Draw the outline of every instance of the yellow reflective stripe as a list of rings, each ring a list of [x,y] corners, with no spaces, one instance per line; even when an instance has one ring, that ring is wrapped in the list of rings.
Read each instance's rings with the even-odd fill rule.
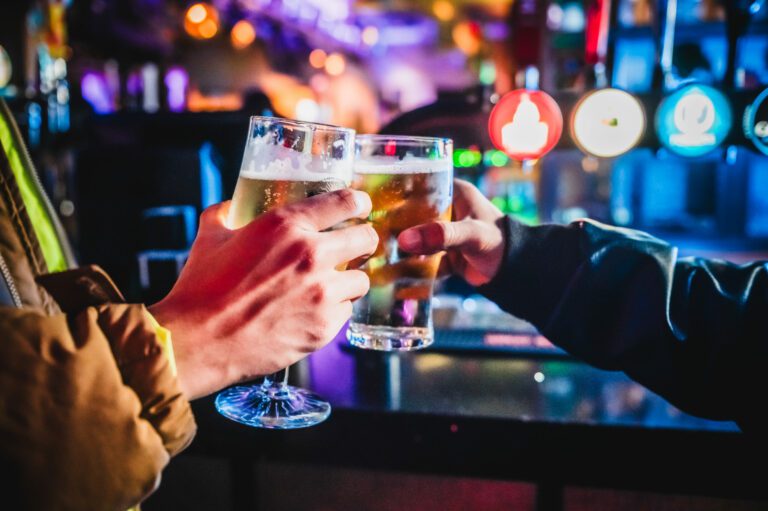
[[[168,362],[173,375],[176,376],[177,372],[171,334],[171,331],[161,326],[153,316],[147,310],[146,314],[155,330],[156,336],[163,352]]]
[[[68,269],[67,262],[53,223],[49,215],[39,189],[30,169],[25,169],[21,153],[22,141],[17,139],[8,119],[0,112],[0,140],[19,188],[21,195],[40,245],[42,253],[47,265],[48,272],[52,273]]]

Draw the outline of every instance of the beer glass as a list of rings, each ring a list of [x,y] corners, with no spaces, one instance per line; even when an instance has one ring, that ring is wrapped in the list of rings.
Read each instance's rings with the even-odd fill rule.
[[[356,138],[353,187],[369,193],[373,206],[369,219],[379,236],[379,244],[375,253],[361,266],[370,278],[371,286],[367,295],[356,302],[346,337],[352,345],[362,348],[386,351],[419,349],[430,345],[434,338],[431,310],[433,286],[442,254],[426,256],[409,254],[400,250],[397,241],[398,235],[407,228],[437,220],[450,221],[453,185],[452,144],[451,139],[379,135],[361,135]]]
[[[354,130],[332,126],[268,117],[252,117],[239,177],[234,193],[227,221],[228,227],[234,229],[242,227],[264,212],[311,196],[348,187],[352,177]],[[287,369],[266,377],[261,385],[231,387],[218,394],[215,407],[225,417],[250,426],[274,429],[291,429],[312,426],[326,419],[330,414],[330,404],[314,394],[287,384],[288,373]]]

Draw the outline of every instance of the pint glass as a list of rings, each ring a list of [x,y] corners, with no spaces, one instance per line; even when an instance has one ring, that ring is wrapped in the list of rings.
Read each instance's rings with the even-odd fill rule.
[[[252,117],[240,172],[227,220],[228,228],[235,229],[242,227],[266,211],[315,195],[348,187],[352,177],[354,130],[324,125],[267,117]],[[277,429],[290,429],[311,426],[320,422],[330,415],[330,404],[315,395],[304,390],[287,385],[288,368],[280,372],[266,377],[261,385],[229,387],[217,396],[216,405],[218,411],[228,418],[250,426]]]
[[[369,193],[373,206],[369,219],[379,235],[379,244],[375,253],[361,267],[370,277],[371,285],[369,293],[354,304],[354,309],[347,336],[352,345],[362,348],[387,351],[420,349],[430,345],[434,338],[431,310],[433,286],[442,254],[426,256],[409,254],[399,249],[396,237],[407,228],[437,220],[450,221],[453,185],[452,140],[439,138],[374,135],[357,136],[353,187]]]

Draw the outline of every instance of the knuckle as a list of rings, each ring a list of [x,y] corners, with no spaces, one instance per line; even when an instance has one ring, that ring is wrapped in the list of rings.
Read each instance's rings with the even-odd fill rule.
[[[310,301],[314,305],[319,305],[325,301],[327,294],[325,287],[321,283],[317,283],[310,286],[307,295]]]
[[[351,189],[343,189],[336,192],[337,200],[340,206],[346,211],[352,212],[357,209],[355,196],[355,192]]]
[[[291,227],[293,223],[292,218],[288,211],[281,209],[282,210],[277,210],[271,213],[269,217],[271,226],[276,230],[282,230],[287,229]]]
[[[259,231],[268,233],[275,236],[285,236],[291,227],[290,217],[285,212],[276,210],[267,213],[258,217],[253,223],[260,226]]]
[[[327,318],[323,317],[316,319],[314,326],[309,336],[310,342],[312,344],[311,348],[313,351],[318,348],[316,345],[327,341],[329,337],[333,335],[328,333],[331,329],[331,325]]]
[[[426,231],[426,240],[429,246],[433,248],[438,248],[443,246],[450,239],[452,228],[450,223],[439,222],[432,224],[431,228]]]
[[[298,248],[297,253],[297,269],[301,272],[310,272],[318,267],[319,259],[318,249],[313,244],[306,240],[302,240],[296,244]]]

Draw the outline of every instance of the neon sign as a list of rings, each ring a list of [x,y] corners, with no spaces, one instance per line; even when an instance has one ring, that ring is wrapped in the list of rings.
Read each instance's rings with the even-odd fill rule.
[[[744,128],[745,134],[753,143],[758,150],[767,155],[768,155],[768,100],[768,89],[765,89],[745,111],[744,120]]]
[[[489,120],[489,132],[491,140],[496,148],[505,152],[510,158],[520,161],[538,159],[553,149],[562,135],[563,124],[562,113],[554,100],[544,92],[525,89],[518,89],[503,96],[491,112]]]
[[[11,76],[12,72],[12,67],[11,63],[10,58],[4,49],[0,44],[0,89],[6,86],[10,81]]]
[[[608,158],[618,156],[627,152],[638,144],[646,128],[646,122],[643,107],[635,97],[619,89],[608,88],[595,91],[585,96],[577,105],[571,120],[572,135],[578,146],[585,152],[594,156]]]
[[[671,151],[684,157],[696,157],[709,153],[723,143],[732,126],[732,111],[727,99],[721,92],[709,86],[696,84],[683,87],[663,100],[656,114],[656,127],[661,143]]]

